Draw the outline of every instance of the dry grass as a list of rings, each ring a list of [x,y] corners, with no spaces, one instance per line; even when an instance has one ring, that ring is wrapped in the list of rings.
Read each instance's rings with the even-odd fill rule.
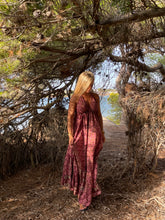
[[[135,92],[129,93],[126,97],[121,100],[121,103],[125,110],[127,120],[128,132],[128,139],[129,155],[128,159],[134,159],[134,169],[133,176],[135,176],[138,171],[142,169],[147,165],[150,169],[154,170],[157,164],[157,158],[159,150],[165,148],[165,89],[152,92]]]
[[[125,135],[125,129],[122,127],[110,124],[105,126],[106,142],[100,155],[99,161],[98,180],[102,190],[102,195],[92,201],[92,203],[88,210],[84,213],[79,211],[79,207],[76,196],[64,187],[60,185],[60,180],[62,171],[62,167],[59,167],[59,170],[53,171],[52,165],[43,165],[32,169],[20,171],[14,176],[0,182],[0,189],[1,193],[0,198],[0,220],[16,219],[23,220],[27,219],[54,220],[103,220],[133,220],[164,220],[165,218],[165,164],[163,152],[158,152],[160,153],[156,170],[153,172],[146,172],[140,173],[133,181],[132,176],[132,161],[130,161],[127,167],[127,172],[124,172],[127,160],[127,148],[126,150],[127,138]],[[118,138],[119,136],[123,138]]]
[[[37,115],[38,116],[29,122],[29,127],[23,130],[8,131],[2,135],[0,133],[0,140],[1,144],[0,149],[0,179],[7,175],[10,175],[17,172],[20,169],[31,166],[34,167],[40,164],[49,163],[56,164],[60,163],[68,142],[67,127],[67,111],[60,111],[53,109],[49,113]]]

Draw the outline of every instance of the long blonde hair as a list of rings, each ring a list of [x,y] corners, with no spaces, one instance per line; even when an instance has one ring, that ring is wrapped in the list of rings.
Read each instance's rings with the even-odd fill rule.
[[[82,95],[83,95],[90,85],[90,84],[94,82],[94,74],[92,72],[88,71],[83,71],[85,72],[82,72],[79,76],[76,86],[76,87],[73,94],[74,95],[78,98]]]

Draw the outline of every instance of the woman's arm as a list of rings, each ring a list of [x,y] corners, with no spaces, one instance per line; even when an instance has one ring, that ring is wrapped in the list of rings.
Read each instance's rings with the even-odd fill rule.
[[[74,127],[74,118],[75,114],[76,102],[76,97],[73,95],[70,101],[69,105],[68,114],[67,121],[67,125],[69,140],[69,144],[73,144],[74,129],[73,125]]]

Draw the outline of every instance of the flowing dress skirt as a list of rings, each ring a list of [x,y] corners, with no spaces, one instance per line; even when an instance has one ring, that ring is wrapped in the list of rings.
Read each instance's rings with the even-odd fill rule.
[[[62,178],[61,179],[61,184],[69,187],[73,191],[75,195],[78,195],[79,203],[86,207],[90,205],[93,197],[95,197],[101,194],[101,191],[97,183],[97,161],[99,153],[102,148],[102,134],[97,114],[97,112],[91,110],[91,108],[86,110],[87,106],[85,105],[84,100],[80,99],[80,101],[78,104],[75,122],[74,143],[73,145],[69,145],[66,154],[64,162]],[[95,106],[92,107],[95,109]]]

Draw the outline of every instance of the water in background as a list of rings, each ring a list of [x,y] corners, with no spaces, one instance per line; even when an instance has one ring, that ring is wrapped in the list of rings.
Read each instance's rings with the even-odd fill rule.
[[[109,96],[103,96],[101,97],[100,98],[100,104],[101,112],[103,117],[108,117],[106,116],[110,115],[111,104],[107,102],[109,101],[107,100]]]
[[[101,112],[103,117],[107,117],[110,113],[111,104],[107,102],[109,101],[107,100],[109,96],[100,96],[100,104]],[[66,104],[64,100],[64,105],[66,109],[68,109],[69,105],[67,102]]]

